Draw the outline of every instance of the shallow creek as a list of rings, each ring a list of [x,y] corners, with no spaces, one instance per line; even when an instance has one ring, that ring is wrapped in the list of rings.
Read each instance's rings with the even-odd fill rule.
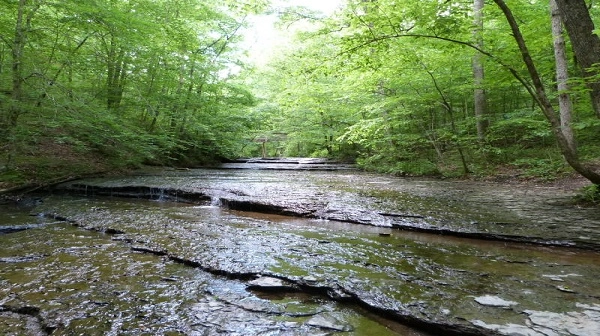
[[[7,335],[322,335],[600,335],[600,238],[600,216],[597,210],[569,206],[568,197],[548,188],[520,190],[510,186],[387,177],[348,170],[331,170],[253,169],[238,164],[216,169],[148,171],[133,177],[83,180],[67,183],[25,206],[3,205],[0,238],[0,330]]]

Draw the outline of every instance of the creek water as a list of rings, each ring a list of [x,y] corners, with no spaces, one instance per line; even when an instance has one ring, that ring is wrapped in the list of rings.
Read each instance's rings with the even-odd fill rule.
[[[600,252],[600,215],[596,209],[572,206],[567,195],[548,187],[522,188],[492,184],[394,178],[332,167],[266,164],[229,164],[219,169],[173,170],[148,170],[135,176],[74,181],[40,196],[42,200],[1,207],[0,233],[0,330],[7,335],[304,335],[331,334],[352,335],[522,334],[591,335],[600,330]],[[267,279],[266,285],[254,281]]]

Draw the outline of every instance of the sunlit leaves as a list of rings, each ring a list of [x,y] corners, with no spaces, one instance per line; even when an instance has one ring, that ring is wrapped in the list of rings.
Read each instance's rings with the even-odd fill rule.
[[[335,134],[334,147],[340,151],[351,148],[362,161],[376,166],[379,159],[386,163],[410,159],[410,152],[418,162],[438,162],[441,166],[455,167],[458,155],[476,157],[473,153],[484,153],[479,149],[488,145],[477,140],[476,127],[477,122],[473,112],[473,91],[475,87],[471,64],[474,53],[481,53],[486,75],[482,88],[486,90],[490,121],[498,127],[492,127],[491,141],[506,147],[517,146],[519,141],[538,141],[541,147],[548,145],[548,131],[542,118],[533,110],[529,111],[530,122],[527,127],[520,127],[524,119],[517,118],[510,112],[533,108],[531,97],[523,85],[527,72],[506,20],[499,9],[493,5],[484,6],[483,46],[476,45],[473,34],[474,26],[472,3],[450,1],[366,0],[348,0],[345,9],[332,18],[320,20],[318,28],[303,34],[296,41],[295,49],[271,64],[273,71],[268,73],[271,91],[270,103],[277,102],[269,126],[289,130],[292,138],[301,136],[303,142],[324,143],[325,134]],[[552,91],[554,66],[547,2],[512,2],[511,7],[517,16],[530,50],[548,88]],[[323,123],[323,117],[330,117],[333,123]],[[326,130],[323,125],[336,125]]]
[[[129,1],[125,0],[74,0],[70,1],[28,1],[26,10],[33,13],[28,20],[27,39],[21,61],[24,93],[23,102],[19,102],[19,108],[24,111],[20,120],[25,128],[43,125],[51,132],[34,132],[51,136],[56,132],[67,143],[80,144],[81,149],[99,151],[110,157],[127,157],[123,162],[138,162],[148,159],[194,157],[199,159],[232,155],[253,120],[245,116],[247,107],[254,104],[254,99],[248,90],[235,82],[233,66],[240,63],[236,44],[240,39],[240,30],[247,15],[263,10],[267,4],[261,0],[213,2],[190,0]],[[16,4],[0,8],[2,47],[0,51],[0,87],[6,92],[11,86],[11,48],[14,35]]]

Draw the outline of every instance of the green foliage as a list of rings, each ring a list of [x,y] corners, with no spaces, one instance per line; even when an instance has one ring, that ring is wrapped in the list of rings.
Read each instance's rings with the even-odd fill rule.
[[[28,156],[45,148],[61,149],[55,155],[57,160],[75,153],[96,158],[103,169],[151,163],[156,164],[200,164],[221,158],[238,156],[244,135],[256,122],[246,111],[256,103],[252,93],[234,76],[224,74],[235,64],[240,64],[236,43],[240,40],[239,30],[246,15],[264,9],[267,4],[263,0],[229,1],[220,4],[198,1],[134,1],[108,0],[86,1],[77,0],[58,2],[37,1],[12,3],[0,9],[0,38],[0,132],[3,144],[0,148],[0,163],[13,170],[32,163]],[[23,12],[23,20],[18,20],[17,12]],[[21,40],[10,41],[15,36],[22,36]]]
[[[241,64],[236,44],[246,15],[267,9],[267,0],[209,2],[205,1],[173,1],[77,0],[57,2],[41,1],[26,2],[22,10],[25,19],[19,23],[16,15],[22,2],[11,2],[0,8],[0,162],[7,179],[27,178],[22,166],[35,166],[30,159],[47,149],[48,156],[82,156],[103,169],[151,163],[196,165],[224,158],[262,155],[262,140],[269,156],[327,156],[357,161],[363,168],[401,175],[439,174],[457,176],[468,170],[478,175],[492,171],[495,165],[521,170],[525,176],[557,176],[568,170],[561,158],[551,131],[526,88],[527,71],[501,11],[490,3],[484,10],[484,62],[486,78],[482,88],[487,93],[487,138],[479,140],[473,108],[474,86],[471,63],[474,54],[472,4],[443,1],[380,0],[376,1],[348,0],[345,9],[329,19],[299,7],[282,13],[280,27],[301,27],[290,46],[282,49],[264,68],[247,69]],[[542,2],[516,2],[509,4],[517,17],[534,61],[554,105],[558,95],[554,88],[554,62],[547,4]],[[573,120],[581,157],[596,161],[600,150],[600,122],[592,110],[582,76],[572,78],[570,92],[575,105]],[[52,168],[52,161],[40,158],[38,164]],[[569,64],[574,74],[578,74],[576,64]],[[237,68],[245,69],[239,76],[233,74]],[[12,39],[22,33],[23,40]]]
[[[561,175],[565,174],[566,168],[567,166],[565,162],[558,157],[554,158],[523,158],[515,160],[513,164],[522,171],[524,177],[534,177],[549,180],[555,179]]]
[[[24,181],[25,177],[19,170],[14,169],[2,168],[4,169],[0,169],[0,181],[2,181],[9,184],[16,184],[21,183]]]
[[[551,131],[549,130],[547,121],[543,120],[531,110],[519,111],[520,110],[507,114],[503,114],[501,119],[494,122],[489,129],[488,140],[490,144],[501,147],[505,147],[514,145],[518,145],[522,147],[537,147],[541,145],[551,145],[553,142]]]
[[[576,201],[582,203],[589,203],[595,205],[596,205],[600,204],[600,186],[595,184],[592,184],[581,189],[577,196],[576,197]]]
[[[260,133],[283,131],[288,136],[283,141],[284,155],[323,155],[356,159],[362,168],[397,174],[440,174],[454,176],[462,175],[466,169],[476,174],[493,173],[495,166],[511,167],[526,176],[556,177],[569,169],[561,158],[548,122],[539,111],[526,88],[528,74],[503,13],[492,3],[484,7],[484,57],[486,77],[483,88],[486,92],[488,128],[483,141],[478,137],[473,109],[474,86],[471,63],[474,54],[471,4],[464,3],[432,1],[379,0],[375,2],[348,0],[344,11],[334,18],[313,20],[313,29],[299,33],[292,47],[279,55],[260,74],[260,91],[266,102],[255,110],[262,120]],[[558,94],[553,90],[555,76],[549,13],[546,3],[517,2],[510,5],[518,18],[528,47],[554,104]],[[573,85],[571,93],[576,105],[574,120],[581,154],[588,159],[597,159],[600,146],[598,119],[594,117],[583,85]]]

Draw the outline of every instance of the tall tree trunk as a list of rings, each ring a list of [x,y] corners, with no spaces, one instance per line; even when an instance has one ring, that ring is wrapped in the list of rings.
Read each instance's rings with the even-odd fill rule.
[[[23,99],[23,84],[25,80],[23,74],[23,67],[25,47],[27,42],[27,36],[31,28],[31,21],[34,15],[41,5],[38,3],[34,4],[30,11],[27,11],[28,4],[28,0],[19,0],[17,10],[17,15],[13,39],[11,49],[12,62],[11,67],[11,90],[10,95],[11,101],[8,108],[0,108],[0,144],[8,149],[5,161],[5,168],[9,168],[13,161],[14,151],[14,141],[12,135],[17,125],[19,116],[24,108],[20,105]]]
[[[28,33],[31,29],[31,20],[41,5],[37,3],[27,12],[28,0],[19,0],[17,11],[17,15],[13,39],[11,49],[12,64],[11,65],[11,82],[12,86],[10,95],[12,102],[5,115],[2,121],[4,127],[11,128],[16,126],[21,108],[19,105],[23,98],[23,84],[25,80],[23,74],[24,53],[27,40]]]
[[[182,114],[182,120],[181,124],[179,128],[179,134],[182,135],[185,131],[185,127],[187,123],[188,118],[191,113],[190,108],[192,104],[192,98],[194,94],[194,90],[197,80],[194,78],[195,76],[197,62],[196,61],[196,55],[197,54],[193,53],[189,61],[189,66],[190,68],[188,74],[188,83],[186,92],[184,100],[183,108],[181,112]],[[202,78],[202,83],[204,80]]]
[[[513,15],[510,9],[503,0],[493,0],[502,11],[508,22],[511,28],[513,36],[518,45],[523,60],[526,66],[533,84],[535,91],[528,89],[532,94],[536,102],[551,125],[551,129],[560,149],[561,153],[569,165],[577,172],[595,184],[600,185],[600,172],[582,162],[579,157],[577,151],[571,150],[569,143],[562,132],[561,124],[547,95],[543,84],[527,47],[516,20]]]
[[[385,131],[389,146],[392,148],[396,148],[396,144],[393,135],[396,133],[392,125],[392,119],[389,115],[389,111],[387,108],[383,108],[381,115],[385,123]],[[383,101],[388,96],[386,93],[385,81],[381,79],[378,84],[378,93]]]
[[[474,112],[476,120],[478,140],[481,142],[485,141],[488,124],[486,107],[486,94],[484,88],[484,68],[482,60],[482,56],[478,51],[473,56],[472,63],[475,89],[474,90]],[[473,33],[475,44],[479,49],[483,49],[483,14],[484,0],[474,0],[473,6],[474,14],[474,28]]]
[[[20,101],[22,97],[22,84],[23,82],[22,67],[24,47],[26,43],[26,28],[24,20],[24,13],[27,0],[19,0],[19,4],[17,14],[17,19],[15,28],[15,32],[12,49],[12,87],[11,98],[16,101]]]
[[[437,139],[435,123],[435,113],[434,109],[430,108],[429,111],[430,118],[428,124],[425,119],[422,123],[418,123],[424,135],[429,141],[434,149],[437,155],[439,163],[445,166],[445,162],[442,150],[440,147],[438,139]]]
[[[577,152],[577,147],[571,124],[573,106],[568,92],[569,87],[568,82],[568,63],[566,53],[565,40],[563,34],[562,20],[555,0],[550,0],[550,7],[552,23],[552,29],[556,67],[557,83],[561,128],[563,134],[572,152]]]
[[[126,53],[124,48],[119,46],[114,36],[111,36],[110,44],[108,47],[107,74],[107,108],[110,110],[114,110],[119,108],[122,100],[127,67],[126,58]]]
[[[12,77],[12,81],[11,96],[12,102],[8,110],[6,121],[7,127],[12,127],[16,126],[20,108],[18,105],[22,98],[22,87],[24,80],[22,72],[23,58],[24,49],[26,44],[27,32],[27,27],[25,15],[27,0],[19,0],[17,12],[17,18],[15,27],[13,43],[11,51],[12,61],[11,73]]]
[[[576,60],[579,65],[582,69],[584,76],[589,79],[586,84],[590,90],[592,105],[597,116],[600,118],[600,82],[597,77],[600,73],[598,68],[592,68],[593,65],[600,63],[600,37],[594,32],[595,28],[587,6],[585,0],[556,0],[556,4],[560,12],[561,17],[571,41]]]

